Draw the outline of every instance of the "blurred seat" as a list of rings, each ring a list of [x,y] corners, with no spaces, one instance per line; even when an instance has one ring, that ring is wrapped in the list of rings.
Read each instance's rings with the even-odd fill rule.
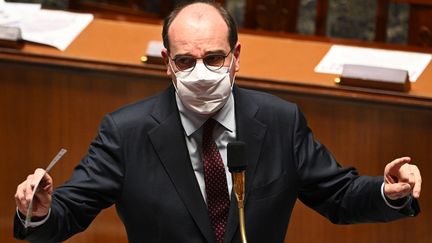
[[[245,14],[243,26],[244,28],[253,29],[257,29],[282,32],[293,33],[297,33],[297,24],[299,12],[300,0],[246,0]],[[326,31],[326,23],[328,4],[328,0],[317,0],[316,7],[315,30],[315,35],[325,35]]]
[[[153,20],[161,20],[169,14],[178,3],[190,2],[194,0],[117,0],[71,0],[69,3],[69,10],[95,13],[94,14],[98,17],[121,20],[138,21],[143,21],[147,22]],[[224,5],[224,0],[216,0],[220,4]]]
[[[159,0],[155,1],[147,0],[129,0],[125,1],[119,0],[74,0],[69,2],[69,10],[94,13],[96,17],[119,20],[138,21],[142,21],[161,20],[173,7],[173,1],[169,0]]]
[[[389,9],[389,3],[404,3],[409,4],[409,14],[410,16],[408,26],[408,37],[407,44],[424,47],[432,47],[432,0],[378,0],[377,8],[376,17],[375,40],[385,42],[387,38],[387,28]]]
[[[296,27],[298,12],[299,0],[246,0],[245,11],[245,15],[244,20],[243,27],[251,29],[260,29],[272,31],[276,31],[287,32],[291,33],[296,32]]]
[[[297,22],[299,18],[299,14],[300,0],[245,0],[246,2],[244,22],[243,27],[250,29],[258,29],[270,31],[293,33],[297,33]],[[410,8],[410,13],[408,39],[408,45],[427,46],[432,47],[432,36],[431,32],[432,26],[432,0],[376,0],[375,24],[374,36],[373,40],[377,42],[385,42],[387,39],[387,32],[389,13],[389,6],[391,2],[398,3],[408,3]],[[311,34],[319,36],[326,36],[327,32],[327,19],[329,8],[329,0],[316,0],[315,9],[314,32]]]

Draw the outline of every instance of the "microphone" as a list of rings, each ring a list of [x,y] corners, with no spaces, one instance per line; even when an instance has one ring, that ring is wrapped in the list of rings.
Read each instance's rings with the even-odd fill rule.
[[[240,228],[241,238],[243,243],[247,243],[245,227],[244,212],[245,183],[245,172],[247,165],[245,158],[245,143],[241,141],[236,141],[228,143],[227,148],[227,164],[230,171],[232,175],[233,186],[235,195],[238,203],[239,215]]]

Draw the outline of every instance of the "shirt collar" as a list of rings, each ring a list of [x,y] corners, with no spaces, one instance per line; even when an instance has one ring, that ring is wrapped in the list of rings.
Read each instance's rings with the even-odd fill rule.
[[[191,111],[185,107],[178,96],[177,92],[175,93],[178,109],[180,114],[180,118],[185,131],[186,135],[189,136],[198,130],[205,122],[209,117],[205,115],[197,114]],[[235,130],[235,122],[234,101],[234,97],[232,93],[228,99],[226,104],[214,115],[212,117],[228,130],[231,132]]]

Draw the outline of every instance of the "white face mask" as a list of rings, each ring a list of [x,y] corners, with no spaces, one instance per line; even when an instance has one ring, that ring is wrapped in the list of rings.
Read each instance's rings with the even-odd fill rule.
[[[211,71],[201,62],[197,62],[195,68],[190,72],[181,71],[175,72],[176,80],[177,81],[175,86],[177,94],[185,107],[194,112],[200,114],[212,114],[224,106],[228,99],[232,91],[232,86],[230,78],[230,70],[234,59],[233,56],[229,67],[223,67],[216,71]],[[171,71],[173,69],[170,63]]]

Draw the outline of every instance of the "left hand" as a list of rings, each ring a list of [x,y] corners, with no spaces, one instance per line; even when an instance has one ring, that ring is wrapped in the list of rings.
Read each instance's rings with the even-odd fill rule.
[[[411,193],[414,198],[419,198],[421,189],[421,181],[422,183],[420,172],[416,165],[409,164],[411,158],[407,157],[403,157],[394,160],[386,165],[384,172],[384,193],[389,199],[394,200],[409,196]]]

